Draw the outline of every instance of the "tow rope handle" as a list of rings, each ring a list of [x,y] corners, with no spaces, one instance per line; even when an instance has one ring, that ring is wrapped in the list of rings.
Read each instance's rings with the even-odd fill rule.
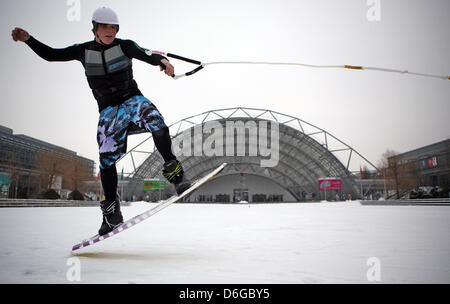
[[[173,79],[178,79],[185,76],[189,76],[194,74],[204,68],[204,65],[199,61],[180,56],[175,54],[167,53],[159,51],[152,51],[152,53],[160,54],[161,55],[172,58],[191,63],[199,66],[196,68],[186,73],[177,75],[173,74],[171,77],[175,78]],[[165,67],[163,63],[162,66],[165,71]]]

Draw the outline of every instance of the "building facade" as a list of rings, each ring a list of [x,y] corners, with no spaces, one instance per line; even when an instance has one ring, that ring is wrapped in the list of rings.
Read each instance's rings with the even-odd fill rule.
[[[433,187],[437,186],[448,191],[450,187],[450,139],[442,141],[394,156],[402,163],[408,163],[412,164],[414,169],[418,175],[420,180],[420,184],[416,186],[429,186]]]
[[[252,203],[267,202],[290,202],[331,199],[344,197],[361,198],[361,188],[357,182],[360,166],[376,169],[370,162],[354,149],[330,133],[299,118],[267,109],[259,109],[239,107],[213,110],[185,118],[169,126],[173,144],[174,153],[183,165],[187,178],[194,180],[213,170],[223,163],[228,164],[218,176],[191,194],[186,200],[192,202],[248,202]],[[144,186],[146,180],[165,180],[161,173],[164,162],[160,154],[156,152],[151,135],[142,134],[141,141],[120,160],[118,166],[123,169],[130,181],[124,189],[124,197],[155,200],[169,196],[174,192],[170,184],[162,191],[147,191]],[[320,179],[336,176],[341,182],[339,189],[322,190],[318,187]]]
[[[73,151],[21,134],[14,134],[12,129],[0,125],[0,197],[19,198],[34,198],[43,190],[41,185],[37,180],[42,173],[38,161],[38,154],[45,152],[54,155],[65,161],[74,160],[81,164],[84,171],[82,175],[89,176],[93,176],[95,171],[95,161],[79,156]],[[55,176],[55,186],[61,188],[63,180],[59,177]]]

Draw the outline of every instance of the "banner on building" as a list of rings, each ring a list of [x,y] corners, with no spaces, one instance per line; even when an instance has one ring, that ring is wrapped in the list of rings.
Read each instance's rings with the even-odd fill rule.
[[[163,180],[144,180],[144,191],[163,190],[165,189],[165,181]]]
[[[427,159],[428,164],[428,168],[432,168],[437,167],[437,157],[433,156],[435,157],[431,157]]]
[[[10,182],[9,177],[9,175],[4,173],[0,173],[0,197],[8,197],[8,191]]]
[[[319,179],[319,190],[341,190],[342,188],[342,180],[337,178],[322,178],[324,179]]]

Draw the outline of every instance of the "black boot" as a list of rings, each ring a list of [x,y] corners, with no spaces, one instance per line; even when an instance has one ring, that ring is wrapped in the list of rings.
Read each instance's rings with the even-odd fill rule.
[[[174,184],[176,191],[179,196],[181,194],[185,191],[191,186],[191,182],[184,177],[184,172],[180,162],[178,160],[174,159],[167,162],[163,165],[163,175],[166,177],[169,182]]]
[[[103,221],[101,226],[99,230],[99,235],[104,235],[110,232],[123,223],[123,218],[120,209],[120,204],[118,200],[110,201],[112,200],[104,200],[100,202],[100,206],[102,211],[103,217]]]

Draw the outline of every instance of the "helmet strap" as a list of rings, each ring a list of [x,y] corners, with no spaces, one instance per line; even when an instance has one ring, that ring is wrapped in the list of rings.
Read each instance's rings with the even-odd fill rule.
[[[100,38],[98,34],[96,32],[95,34],[96,38],[97,38],[100,43],[100,44],[105,45],[106,45]]]

